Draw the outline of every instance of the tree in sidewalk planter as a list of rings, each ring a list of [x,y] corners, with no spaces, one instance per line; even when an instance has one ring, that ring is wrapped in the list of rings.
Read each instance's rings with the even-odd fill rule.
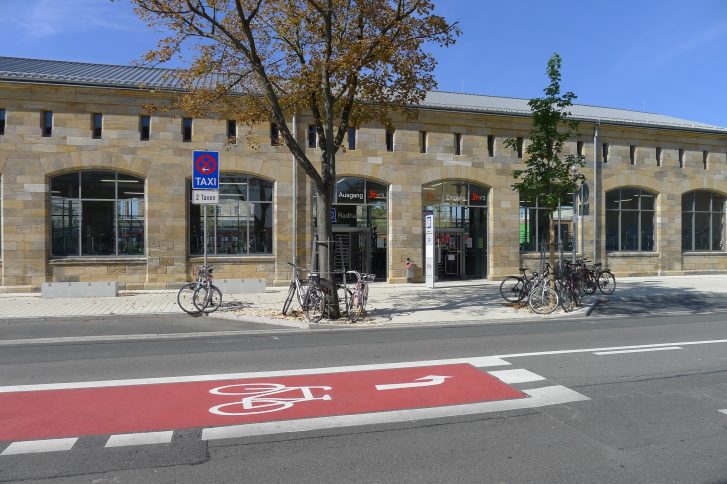
[[[545,97],[531,99],[528,103],[532,114],[532,128],[529,134],[530,142],[525,151],[524,163],[526,168],[513,170],[513,176],[516,181],[511,186],[523,196],[534,199],[538,198],[538,205],[547,209],[549,216],[549,231],[548,235],[549,261],[551,268],[555,268],[555,250],[556,242],[554,216],[565,195],[573,193],[578,187],[578,183],[586,177],[577,171],[585,165],[584,156],[570,154],[561,157],[565,141],[577,134],[578,122],[568,118],[571,114],[568,110],[576,96],[573,92],[560,93],[561,72],[561,57],[555,52],[548,61],[547,72],[550,83],[544,90]],[[504,144],[514,150],[518,149],[518,139],[507,139]],[[551,286],[554,282],[554,270],[551,270]]]
[[[166,28],[171,34],[146,55],[146,61],[154,64],[168,61],[178,56],[191,61],[179,78],[186,88],[175,107],[196,116],[216,112],[249,126],[269,122],[274,123],[281,139],[313,184],[317,195],[317,236],[320,241],[332,240],[332,224],[329,216],[335,194],[336,155],[350,127],[373,121],[388,125],[394,111],[407,112],[405,107],[418,104],[436,84],[433,73],[437,61],[425,48],[429,45],[450,46],[460,33],[458,26],[435,14],[434,0],[133,0],[136,14],[151,26]],[[287,123],[296,114],[312,115],[320,149],[320,159],[312,160]],[[330,274],[333,263],[333,247],[321,244],[318,263],[321,274]],[[338,307],[334,290],[330,290],[332,308]],[[328,289],[333,289],[331,281],[327,280]]]

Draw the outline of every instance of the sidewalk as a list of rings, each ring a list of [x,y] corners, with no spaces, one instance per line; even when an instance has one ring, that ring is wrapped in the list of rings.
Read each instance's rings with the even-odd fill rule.
[[[372,283],[367,314],[362,320],[352,325],[345,320],[337,321],[322,320],[317,327],[346,326],[384,326],[501,321],[506,320],[536,320],[563,317],[564,313],[560,310],[550,316],[542,316],[531,313],[526,307],[515,308],[505,303],[499,296],[499,282],[478,281],[438,282],[433,290],[422,284],[407,284],[391,285],[384,283]],[[175,290],[157,291],[121,291],[119,296],[114,298],[94,298],[44,299],[38,294],[0,294],[0,320],[11,320],[28,318],[58,318],[78,316],[143,315],[177,315],[181,318],[192,318],[177,307]],[[597,296],[605,309],[633,306],[637,309],[650,305],[660,312],[681,312],[727,311],[727,275],[687,276],[618,278],[616,292],[611,296]],[[209,316],[215,318],[302,328],[309,328],[308,323],[300,312],[290,317],[283,317],[280,312],[288,287],[270,287],[265,293],[240,295],[223,294],[223,308]],[[591,296],[584,301],[584,307],[572,314],[584,316],[587,307],[595,300]]]

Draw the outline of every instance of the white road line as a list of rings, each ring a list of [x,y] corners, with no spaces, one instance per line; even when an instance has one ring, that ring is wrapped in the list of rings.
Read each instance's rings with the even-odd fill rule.
[[[136,341],[174,339],[187,339],[211,337],[231,336],[244,335],[254,333],[271,333],[271,330],[266,329],[262,330],[220,331],[182,333],[152,334],[113,335],[103,336],[88,336],[26,339],[4,340],[0,341],[0,346],[42,345],[43,344],[63,344],[97,342]],[[293,329],[282,329],[280,330],[275,330],[275,334],[282,332],[293,332],[297,330]]]
[[[668,347],[647,348],[626,350],[608,351],[594,352],[595,355],[607,355],[622,354],[633,353],[652,352],[656,351],[679,350],[684,348],[676,346],[670,346]]]
[[[409,421],[484,413],[545,406],[587,400],[588,397],[562,386],[550,386],[522,391],[532,398],[526,398],[459,405],[444,407],[426,408],[337,416],[323,417],[221,427],[205,428],[202,432],[202,440],[212,440],[315,430]]]
[[[721,410],[718,411],[720,412],[727,415],[727,409],[723,409]]]
[[[12,455],[61,451],[66,451],[71,449],[78,439],[79,438],[64,438],[60,439],[39,440],[31,441],[20,441],[11,443],[0,455]]]
[[[392,369],[457,364],[468,364],[477,367],[507,366],[511,364],[496,357],[486,356],[484,357],[471,357],[437,360],[375,364],[319,368],[254,372],[227,374],[200,375],[138,379],[97,381],[7,386],[0,387],[0,393],[48,390],[109,387],[159,384],[241,379],[321,374]]]
[[[560,355],[565,354],[584,353],[600,351],[605,351],[659,347],[672,346],[684,346],[710,344],[714,344],[727,343],[727,339],[719,340],[707,340],[699,341],[677,342],[654,344],[624,346],[608,347],[588,348],[567,350],[545,351],[539,352],[521,353],[498,355],[493,355],[499,358],[506,359],[521,357],[541,356]]]
[[[113,447],[130,446],[139,445],[160,444],[172,442],[173,431],[161,431],[159,432],[155,432],[135,433],[111,435],[105,445],[106,448]]]
[[[172,383],[194,382],[207,381],[304,375],[403,368],[456,364],[470,364],[476,367],[508,366],[512,364],[504,360],[521,357],[543,356],[625,350],[647,348],[652,348],[727,343],[727,339],[717,340],[691,341],[627,346],[605,347],[523,353],[435,360],[335,367],[270,371],[229,374],[201,375],[136,379],[60,383],[6,386],[0,388],[0,393],[47,390],[86,388],[93,388]],[[170,339],[179,335],[169,335]]]
[[[497,378],[507,384],[531,382],[545,380],[545,377],[534,373],[524,369],[514,369],[510,370],[488,371],[489,374]]]

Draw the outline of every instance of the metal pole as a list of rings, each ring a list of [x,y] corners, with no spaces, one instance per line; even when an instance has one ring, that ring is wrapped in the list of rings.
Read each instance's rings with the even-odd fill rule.
[[[297,265],[297,239],[298,235],[297,216],[298,216],[297,209],[297,197],[298,193],[297,180],[297,161],[294,155],[292,159],[293,163],[293,169],[292,173],[293,179],[292,202],[292,213],[293,217],[292,226],[292,234],[293,238],[292,241],[293,263]],[[297,116],[293,113],[292,122],[293,138],[297,141]]]
[[[207,204],[202,205],[203,211],[203,237],[204,239],[203,244],[204,248],[203,252],[204,256],[204,263],[203,261],[204,266],[207,266],[207,208],[206,210]]]
[[[598,125],[601,123],[599,119],[595,126],[594,137],[593,175],[593,220],[593,263],[597,263],[597,249],[598,239],[597,235],[598,223],[598,186],[597,169],[598,147]]]
[[[576,188],[574,188],[573,195],[573,202],[572,225],[572,261],[575,265],[576,259],[577,237],[577,193]]]

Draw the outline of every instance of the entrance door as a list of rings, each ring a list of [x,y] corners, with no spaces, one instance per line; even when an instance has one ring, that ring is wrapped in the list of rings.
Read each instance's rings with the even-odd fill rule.
[[[334,228],[334,233],[335,247],[334,251],[335,265],[334,270],[355,270],[364,273],[371,273],[371,230],[367,228]]]
[[[435,233],[435,243],[437,250],[438,279],[455,278],[461,278],[464,274],[464,259],[463,255],[464,230],[442,230]]]

